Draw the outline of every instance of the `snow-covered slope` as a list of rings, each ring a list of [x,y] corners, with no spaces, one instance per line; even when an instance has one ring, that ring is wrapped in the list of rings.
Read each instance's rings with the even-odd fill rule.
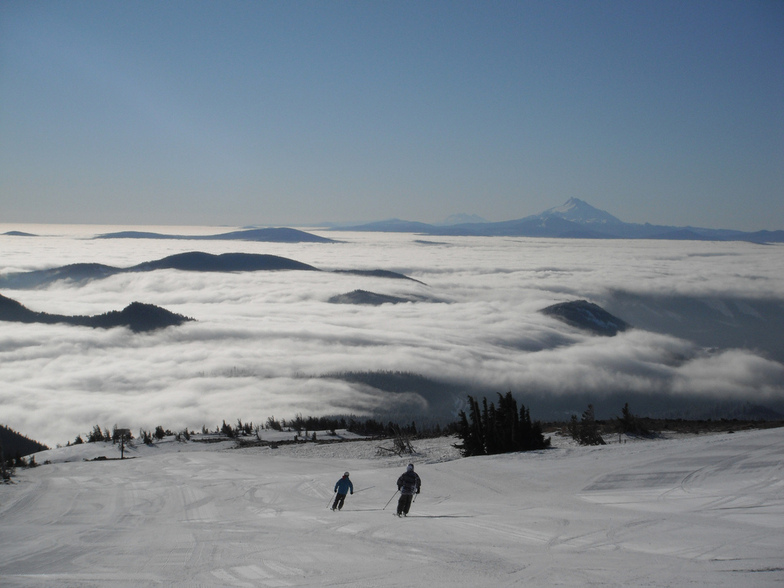
[[[458,459],[449,439],[416,442],[413,460],[424,484],[408,519],[394,517],[395,481],[410,458],[378,456],[377,441],[235,449],[228,443],[166,443],[138,450],[130,460],[61,462],[70,453],[84,451],[90,447],[64,448],[36,455],[39,463],[51,458],[57,462],[19,473],[15,484],[0,487],[0,585],[9,586],[347,586],[452,586],[767,586],[784,582],[784,520],[784,429],[762,431],[616,444],[598,448],[577,448],[556,439],[559,448],[537,453]],[[356,489],[341,513],[328,510],[334,484],[347,469]]]

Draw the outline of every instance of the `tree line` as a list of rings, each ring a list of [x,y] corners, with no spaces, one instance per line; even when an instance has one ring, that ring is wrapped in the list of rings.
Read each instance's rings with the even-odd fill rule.
[[[524,405],[519,406],[511,391],[504,395],[498,394],[497,404],[484,398],[481,402],[469,395],[467,399],[467,411],[461,410],[458,415],[458,421],[442,427],[437,425],[419,428],[415,422],[401,425],[392,421],[385,423],[372,418],[339,417],[304,417],[301,413],[288,420],[269,417],[264,425],[257,425],[237,419],[236,426],[224,421],[212,431],[203,425],[200,433],[220,435],[230,438],[256,436],[261,439],[263,429],[296,432],[297,438],[316,440],[316,431],[326,431],[333,435],[337,429],[344,430],[366,437],[431,437],[456,434],[462,442],[455,445],[464,457],[544,449],[551,446],[551,438],[545,438],[541,422],[532,420],[529,409]],[[565,432],[582,445],[605,445],[599,425],[595,418],[593,407],[590,403],[580,419],[574,414],[564,428]],[[638,435],[650,435],[641,418],[634,416],[626,402],[620,416],[612,421],[614,432]],[[119,442],[121,429],[115,424],[111,431],[96,424],[85,436],[78,435],[71,445],[100,442]],[[142,443],[150,444],[167,436],[175,436],[179,441],[188,440],[197,432],[185,429],[176,433],[158,424],[154,430],[140,429],[138,437]],[[124,438],[129,441],[135,438],[132,434]],[[0,425],[0,433],[9,431]]]
[[[566,429],[569,435],[581,445],[602,445],[606,444],[602,435],[599,424],[596,420],[593,405],[589,404],[579,420],[576,415],[572,415],[571,419]],[[611,432],[621,434],[640,436],[648,436],[652,434],[641,419],[632,413],[628,403],[625,403],[620,416],[613,419],[610,424]]]
[[[372,418],[338,417],[304,417],[299,413],[294,419],[277,419],[273,416],[268,417],[264,425],[259,425],[238,419],[234,425],[223,420],[221,424],[210,430],[205,424],[201,428],[201,433],[205,435],[211,434],[234,438],[253,436],[263,437],[263,430],[290,431],[300,437],[314,438],[315,431],[326,431],[333,435],[339,430],[343,430],[367,437],[387,437],[400,435],[415,436],[439,436],[453,431],[453,427],[442,428],[437,423],[433,426],[418,427],[413,421],[409,424],[400,424],[390,421],[386,423]],[[137,437],[132,434],[125,440],[139,439],[142,443],[149,444],[168,436],[174,436],[179,440],[188,440],[197,433],[186,428],[177,432],[159,425],[153,430],[139,429]],[[78,434],[73,442],[68,442],[66,446],[77,445],[85,443],[110,442],[117,443],[120,439],[118,425],[114,425],[112,431],[97,424],[86,435]]]
[[[462,442],[456,445],[464,457],[544,449],[551,446],[550,438],[544,438],[541,422],[531,420],[529,409],[522,404],[519,409],[511,391],[504,396],[498,393],[498,405],[483,398],[481,402],[468,395],[468,412],[460,410],[456,433]],[[573,414],[564,431],[581,445],[606,445],[599,424],[596,419],[593,405],[590,403],[579,419]],[[620,434],[643,436],[652,435],[642,420],[633,414],[627,402],[621,412],[621,416],[614,419],[611,423],[612,431]]]

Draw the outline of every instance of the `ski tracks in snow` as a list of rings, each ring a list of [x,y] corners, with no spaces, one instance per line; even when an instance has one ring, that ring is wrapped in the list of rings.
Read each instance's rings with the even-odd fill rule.
[[[275,561],[263,561],[254,564],[215,569],[210,572],[211,576],[225,586],[234,586],[246,588],[255,588],[259,586],[264,586],[272,588],[300,585],[300,579],[306,574],[303,570]]]
[[[763,586],[784,579],[779,562],[784,545],[781,524],[784,511],[781,455],[784,430],[616,447],[462,459],[445,463],[416,464],[424,484],[408,518],[393,517],[395,484],[400,465],[350,457],[326,459],[232,450],[157,455],[133,460],[49,465],[22,473],[14,486],[0,488],[0,575],[3,587],[104,586],[272,587],[333,585],[345,588],[390,587],[415,583],[435,588],[459,586],[635,586],[664,587],[685,585],[710,587]],[[341,513],[326,509],[336,479],[346,469],[363,492],[349,497]]]

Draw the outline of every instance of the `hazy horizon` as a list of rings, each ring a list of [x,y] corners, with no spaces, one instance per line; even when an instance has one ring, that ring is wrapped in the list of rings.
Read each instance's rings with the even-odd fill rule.
[[[395,216],[384,218],[373,218],[360,220],[347,218],[326,220],[309,224],[285,223],[271,224],[248,222],[241,225],[225,224],[219,225],[207,223],[199,225],[181,224],[137,223],[129,224],[76,222],[70,223],[55,223],[54,226],[71,227],[71,231],[83,231],[91,236],[96,227],[103,227],[100,232],[107,233],[126,231],[141,231],[166,235],[198,236],[203,235],[216,235],[229,230],[240,230],[249,228],[286,227],[305,231],[332,230],[349,230],[374,223],[400,220],[406,222],[421,223],[432,226],[474,223],[489,223],[519,220],[526,217],[507,218],[496,221],[485,219],[477,215],[458,211],[445,214],[442,218],[428,222],[420,219]],[[53,225],[53,223],[19,222],[0,222],[0,233],[17,232],[25,232],[38,235],[37,227],[45,227]],[[593,208],[600,214],[605,213],[615,216],[612,211],[595,208],[592,203],[571,196],[570,199],[557,205],[536,211],[525,216],[534,216],[570,205],[576,199],[580,204]],[[765,231],[767,229],[752,229],[744,231],[734,226],[711,227],[700,225],[680,225],[676,223],[667,226],[686,229],[697,228],[712,230],[725,230],[747,232]],[[647,221],[632,223],[622,218],[617,218],[623,223],[644,225],[651,224]],[[632,240],[645,237],[622,237]],[[385,232],[384,228],[377,232]]]

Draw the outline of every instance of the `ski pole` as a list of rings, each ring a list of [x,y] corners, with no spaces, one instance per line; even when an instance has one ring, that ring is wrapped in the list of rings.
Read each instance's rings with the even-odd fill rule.
[[[331,497],[327,505],[327,508],[330,508],[331,504],[332,504],[335,497]]]
[[[387,503],[382,509],[382,510],[386,510],[385,509],[396,495],[397,495],[399,491],[400,490],[396,491]]]
[[[370,489],[375,487],[376,486],[372,486],[368,487],[358,490],[355,491],[354,494]]]

